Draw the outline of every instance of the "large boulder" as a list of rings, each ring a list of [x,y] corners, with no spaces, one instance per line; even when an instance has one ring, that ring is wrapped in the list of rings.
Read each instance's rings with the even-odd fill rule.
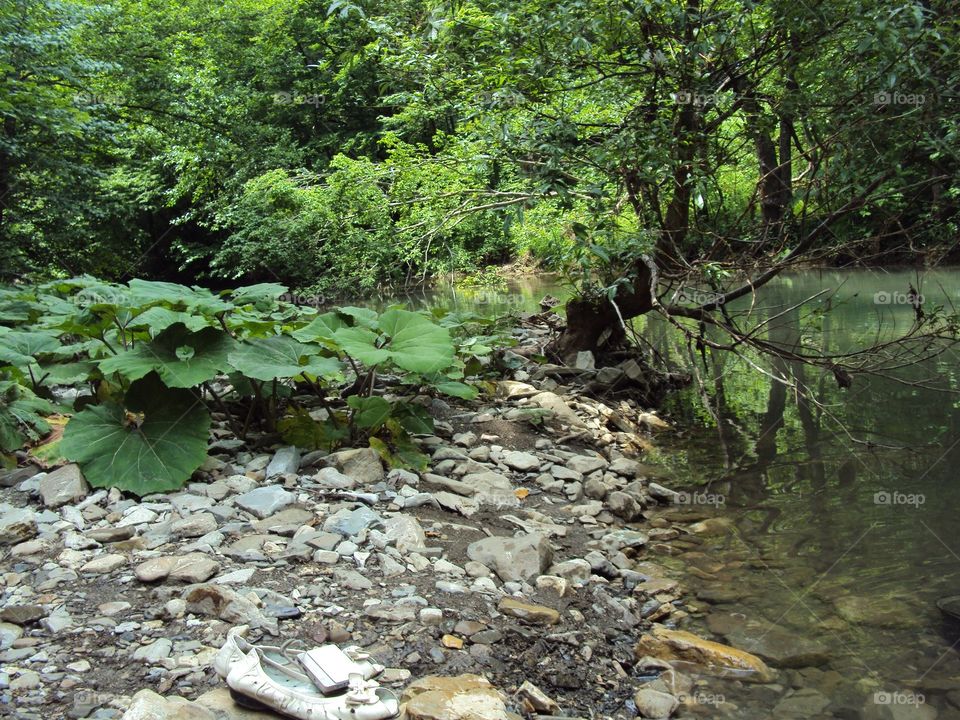
[[[516,537],[491,537],[473,542],[467,547],[467,554],[469,558],[490,568],[505,582],[527,580],[546,571],[552,561],[552,549],[546,538],[538,534],[529,534]]]
[[[401,698],[401,702],[408,720],[509,720],[502,694],[493,687],[484,677],[471,674],[464,674],[455,677],[435,676],[428,676],[415,681],[406,688]]]
[[[776,674],[758,657],[742,650],[702,638],[686,631],[673,630],[655,624],[650,633],[642,636],[635,647],[635,655],[637,659],[649,656],[668,661],[683,661],[719,669],[733,670],[747,682],[772,682]]]

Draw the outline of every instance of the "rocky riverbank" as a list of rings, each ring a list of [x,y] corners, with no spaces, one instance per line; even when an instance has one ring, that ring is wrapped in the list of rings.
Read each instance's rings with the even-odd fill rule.
[[[794,638],[773,636],[750,653],[683,631],[686,619],[702,610],[661,560],[680,556],[708,580],[711,560],[698,550],[701,537],[723,527],[725,519],[683,504],[683,496],[658,481],[657,469],[641,462],[651,434],[668,424],[630,400],[597,400],[576,388],[614,385],[635,370],[630,362],[597,372],[587,357],[575,369],[536,365],[523,359],[536,353],[550,328],[533,326],[517,330],[522,344],[510,356],[520,366],[479,401],[454,406],[432,399],[437,434],[417,439],[431,458],[429,472],[388,471],[372,449],[303,453],[290,446],[252,453],[222,426],[214,429],[207,462],[183,492],[141,498],[89,488],[75,465],[44,471],[30,465],[3,473],[0,510],[0,704],[19,718],[260,718],[234,706],[211,667],[211,659],[233,627],[252,641],[359,644],[388,667],[381,683],[403,694],[408,718],[499,720],[517,715],[584,717],[742,716],[718,689],[717,683],[760,683],[787,717],[813,717],[828,704],[822,695],[779,685],[777,668],[818,664],[825,649],[814,644],[793,650]],[[468,715],[438,708],[482,707]],[[743,627],[717,629],[735,639]]]

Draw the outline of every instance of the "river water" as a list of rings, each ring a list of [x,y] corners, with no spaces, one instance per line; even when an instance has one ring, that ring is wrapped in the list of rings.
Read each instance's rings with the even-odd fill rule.
[[[714,533],[696,537],[697,552],[658,558],[696,591],[698,613],[689,629],[717,640],[770,653],[796,668],[783,670],[775,688],[711,679],[699,697],[705,717],[960,718],[960,624],[951,624],[937,608],[938,599],[960,594],[960,477],[960,364],[955,350],[930,359],[880,352],[853,356],[853,362],[890,368],[877,375],[855,371],[849,388],[840,388],[833,372],[788,361],[773,361],[753,352],[699,354],[675,328],[651,316],[635,322],[648,350],[672,369],[692,371],[701,381],[670,397],[662,411],[677,429],[658,438],[658,450],[649,461],[663,467],[663,483],[688,492],[688,514],[719,518]],[[731,312],[751,312],[743,326],[757,328],[761,338],[798,351],[856,353],[909,331],[915,316],[906,296],[911,283],[922,294],[927,314],[940,305],[947,314],[960,304],[960,276],[955,271],[856,271],[806,271],[784,276],[730,307]],[[487,311],[533,310],[546,292],[562,297],[569,292],[551,279],[527,278],[504,290],[446,290],[418,302]],[[806,650],[816,658],[803,661]]]

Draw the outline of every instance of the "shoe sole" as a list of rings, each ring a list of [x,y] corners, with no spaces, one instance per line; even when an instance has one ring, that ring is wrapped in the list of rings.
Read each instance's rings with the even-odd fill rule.
[[[242,694],[236,691],[231,688],[229,691],[232,698],[237,704],[250,709],[270,713],[277,716],[279,714],[271,707],[259,701]]]

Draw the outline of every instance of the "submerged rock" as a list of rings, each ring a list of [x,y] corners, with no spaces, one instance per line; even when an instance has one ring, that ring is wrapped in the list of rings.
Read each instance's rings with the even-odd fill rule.
[[[742,679],[754,682],[771,682],[776,674],[758,657],[742,650],[705,639],[685,631],[674,630],[655,625],[650,633],[641,637],[635,648],[635,658],[650,656],[667,661],[680,660],[714,668],[731,670],[744,673]]]
[[[754,654],[777,667],[786,668],[796,668],[821,665],[829,661],[830,657],[829,648],[819,641],[800,636],[772,623],[756,619],[744,620],[734,616],[722,617],[720,622],[709,622],[711,628],[718,627],[720,634],[737,647]]]
[[[960,621],[960,596],[949,597],[943,598],[937,602],[938,608],[947,616]]]
[[[634,694],[634,702],[640,717],[657,719],[668,718],[675,712],[679,705],[678,701],[673,695],[648,688],[642,688]]]

